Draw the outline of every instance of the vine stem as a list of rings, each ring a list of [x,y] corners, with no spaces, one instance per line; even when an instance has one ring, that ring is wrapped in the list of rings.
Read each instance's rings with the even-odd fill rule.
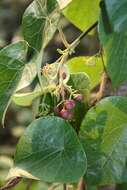
[[[63,32],[62,27],[60,27],[58,28],[59,34],[63,43],[66,48],[70,47],[69,46],[69,43],[68,43],[66,38]]]
[[[97,26],[98,22],[97,21],[92,25],[77,38],[70,44],[68,44],[68,43],[61,28],[59,28],[59,33],[64,44],[66,48],[66,49],[62,51],[61,49],[60,52],[62,55],[56,62],[59,60],[60,65],[59,68],[59,82],[61,90],[62,98],[64,101],[64,86],[62,77],[61,73],[62,75],[63,66],[69,55],[73,54],[76,47],[77,47],[81,40],[83,38],[92,30]]]
[[[101,100],[104,95],[105,90],[108,78],[108,76],[106,72],[105,71],[102,75],[101,82],[100,81],[100,86],[99,90],[96,95],[94,99],[91,104],[91,106],[95,105],[99,100]]]
[[[63,190],[67,190],[67,184],[63,184]]]
[[[83,38],[92,30],[98,25],[98,22],[97,21],[92,25],[85,31],[75,40],[70,45],[66,44],[68,46],[65,50],[64,53],[65,51],[65,56],[64,54],[56,61],[61,60],[63,66],[64,62],[64,60],[66,60],[69,54],[70,52],[70,54],[74,52],[75,49]],[[0,187],[0,190],[8,190],[13,187],[14,187],[20,182],[22,178],[20,177],[16,177],[12,179],[8,182],[6,182],[8,183],[4,185],[6,186]],[[84,190],[85,188],[85,184],[83,180],[84,179],[80,180],[78,186],[77,190]],[[40,59],[41,54],[39,54],[39,66],[41,62],[41,57]],[[67,186],[66,184],[62,185],[64,186],[64,190],[67,190]],[[40,82],[41,84],[40,74],[38,71],[39,75]],[[61,59],[62,57],[62,61]]]
[[[82,33],[81,34],[74,42],[71,42],[73,43],[69,46],[74,46],[74,48],[78,45],[81,40],[92,30],[98,25],[98,21],[97,21],[92,25],[87,29],[87,30]]]
[[[59,182],[58,184],[53,184],[50,188],[49,186],[48,190],[54,190],[61,185]]]
[[[32,185],[33,181],[29,179],[29,180],[26,186],[25,190],[30,190],[30,189]]]
[[[62,51],[61,49],[61,52],[63,52],[61,57],[57,60],[56,61],[56,62],[60,60],[61,60],[61,58],[65,55],[63,54],[67,55],[71,54],[70,55],[74,53],[75,48],[79,45],[80,41],[91,31],[98,25],[98,21],[95,22],[95,23],[91,25],[88,29],[81,33],[82,34],[78,36],[80,37],[78,37],[70,44],[69,45],[65,38],[63,32],[61,34],[61,31],[59,32],[61,37],[63,40],[62,40],[65,45],[66,46],[68,47],[64,50]]]
[[[82,177],[79,182],[78,185],[77,190],[86,190],[86,187],[83,177]]]

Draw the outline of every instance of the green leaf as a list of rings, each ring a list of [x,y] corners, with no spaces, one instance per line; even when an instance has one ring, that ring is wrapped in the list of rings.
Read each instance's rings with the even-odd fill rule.
[[[113,30],[109,19],[106,7],[105,2],[106,1],[102,1],[100,2],[101,14],[104,26],[104,29],[107,34],[108,32],[108,34],[113,32]]]
[[[87,97],[90,89],[90,81],[88,75],[82,72],[78,72],[80,73],[74,73],[70,75],[70,78],[68,82],[68,85],[72,86],[73,89],[77,90],[83,94]]]
[[[93,185],[101,184],[99,185],[113,184],[127,182],[127,168],[126,164],[127,156],[127,98],[119,96],[110,97],[106,98],[101,101],[95,106],[89,110],[85,117],[81,127],[80,136],[82,142],[85,149],[88,162],[88,168],[86,178],[87,183]]]
[[[116,0],[106,0],[105,2],[106,8],[110,22],[110,23],[112,27],[115,32],[119,32],[126,31],[127,27],[127,8],[126,10],[127,5],[127,1],[125,0],[120,1]]]
[[[70,22],[71,22],[77,27],[81,30],[83,31],[91,26],[94,22],[98,20],[99,12],[99,4],[100,0],[96,0],[92,1],[88,0],[74,0],[65,8],[64,13],[64,14]]]
[[[21,138],[18,144],[15,156],[15,167],[24,170],[28,172],[37,178],[43,181],[50,182],[77,182],[81,176],[83,176],[86,170],[86,157],[83,149],[74,130],[69,123],[61,118],[52,116],[47,116],[49,117],[44,117],[36,120],[28,127],[25,133]]]
[[[27,187],[30,182],[31,182],[31,185],[29,186],[29,190],[47,190],[52,186],[50,184],[44,183],[40,181],[31,180],[31,181],[25,179],[22,179],[14,188],[13,186],[13,190],[22,190],[26,188],[26,185]]]
[[[85,98],[84,102],[79,102],[77,101],[74,109],[73,110],[74,117],[74,121],[71,122],[73,123],[71,123],[77,132],[78,134],[80,126],[85,115],[88,110],[88,103],[86,99]]]
[[[13,96],[12,99],[14,103],[20,106],[31,106],[33,102],[33,100],[40,96],[44,95],[45,94],[50,93],[57,88],[56,87],[56,86],[52,84],[49,84],[48,80],[47,79],[47,78],[42,75],[41,78],[43,88],[42,88],[37,84],[35,88],[32,92],[20,93],[16,92]]]
[[[0,51],[0,120],[4,119],[5,113],[10,102],[11,98],[14,93],[21,78],[23,70],[25,66],[25,62],[24,62],[27,51],[28,45],[25,41],[24,41],[14,44],[10,45]]]
[[[23,31],[24,39],[35,49],[40,50],[42,46],[45,47],[45,46],[49,41],[52,37],[57,27],[60,15],[59,10],[59,8],[56,0],[50,0],[50,2],[46,0],[34,0],[27,9],[24,14],[23,19]]]
[[[26,65],[25,66],[22,76],[22,77],[20,81],[16,90],[17,91],[18,91],[30,85],[36,76],[37,74],[37,67],[35,63],[36,62],[31,62]]]
[[[72,0],[57,0],[60,7],[60,9],[62,9],[66,7]]]
[[[87,190],[97,190],[97,186],[88,186],[87,184]]]
[[[40,88],[38,89],[37,89],[32,92],[22,93],[18,93],[14,94],[12,99],[14,102],[16,104],[20,106],[31,106],[34,99],[42,95],[43,94]]]
[[[127,32],[115,33],[110,34],[110,35],[105,33],[103,25],[102,20],[100,20],[99,31],[99,35],[101,42],[104,47],[105,51],[107,66],[107,70],[108,74],[111,79],[113,86],[116,87],[120,86],[123,83],[127,81],[127,45],[126,41],[127,37]]]
[[[84,56],[80,57],[76,57],[71,59],[67,62],[67,65],[71,73],[83,72],[87,74],[89,76],[91,84],[91,88],[95,87],[100,81],[101,76],[103,72],[103,66],[101,58],[96,56],[89,57],[85,57]]]
[[[85,73],[81,72],[73,74],[72,75],[71,73],[70,78],[68,82],[68,86],[69,84],[73,89],[79,91],[76,93],[82,93],[84,97],[84,101],[82,102],[80,102],[76,101],[76,104],[74,109],[73,110],[75,121],[74,119],[73,125],[76,129],[77,131],[77,133],[79,128],[83,118],[84,118],[84,116],[88,109],[88,103],[90,92],[90,82],[89,78]]]

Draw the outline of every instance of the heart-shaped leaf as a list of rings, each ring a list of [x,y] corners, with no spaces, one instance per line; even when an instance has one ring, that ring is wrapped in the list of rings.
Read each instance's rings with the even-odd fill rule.
[[[83,144],[85,149],[88,162],[88,168],[86,178],[87,183],[94,185],[101,184],[99,185],[113,184],[117,184],[127,182],[127,168],[126,164],[127,158],[127,98],[125,97],[113,96],[115,97],[110,97],[106,98],[101,101],[94,107],[89,110],[82,124],[80,134],[81,140]]]
[[[24,69],[21,80],[20,81],[16,90],[17,91],[18,91],[28,86],[32,83],[35,78],[37,74],[37,70],[35,62],[31,62],[27,64]]]
[[[126,10],[127,5],[127,1],[125,0],[120,1],[116,0],[106,0],[105,2],[106,8],[109,18],[111,25],[115,33],[116,32],[121,32],[126,31],[127,27],[127,8]]]
[[[40,50],[42,46],[45,47],[45,46],[49,41],[52,37],[54,33],[56,30],[60,15],[59,11],[59,7],[57,1],[55,0],[49,0],[51,1],[43,0],[34,0],[26,10],[23,17],[23,29],[24,39],[35,49]]]
[[[87,96],[90,89],[90,81],[88,75],[83,72],[76,72],[78,73],[74,73],[70,75],[70,78],[68,82],[69,85],[72,86],[73,89],[77,90]]]
[[[98,20],[99,12],[99,4],[100,0],[96,0],[92,1],[88,0],[74,0],[65,8],[64,13],[64,14],[70,22],[71,22],[77,27],[83,31],[91,26],[94,22]]]
[[[25,133],[21,138],[18,144],[15,156],[15,167],[24,170],[28,172],[37,178],[44,181],[51,182],[77,182],[81,176],[85,175],[86,167],[86,157],[83,149],[74,130],[69,123],[61,118],[53,116],[49,116],[47,117],[41,118],[34,121],[27,129]]]
[[[114,87],[118,87],[123,83],[127,81],[127,45],[126,41],[127,37],[127,33],[126,32],[116,33],[116,32],[109,34],[106,33],[104,29],[104,24],[102,20],[103,19],[100,19],[99,28],[99,35],[100,39],[105,51],[106,60],[107,64],[107,70],[108,74],[111,79],[112,83]]]
[[[66,7],[72,0],[57,0],[60,7],[60,9],[62,9]]]
[[[23,70],[25,66],[25,59],[28,47],[28,44],[24,41],[14,44],[10,45],[0,51],[0,120],[4,119],[5,113],[8,106],[11,98],[14,93],[21,78]]]
[[[34,99],[35,99],[43,94],[43,91],[42,93],[41,88],[37,88],[39,89],[36,89],[32,92],[22,93],[18,93],[14,94],[12,99],[14,102],[16,104],[20,106],[31,106]]]
[[[76,57],[71,59],[67,62],[67,66],[68,66],[70,72],[73,73],[83,72],[87,74],[89,76],[91,84],[91,88],[95,87],[100,81],[101,76],[103,72],[103,65],[102,61],[100,57],[92,56],[93,57],[89,57],[79,56],[81,57]]]

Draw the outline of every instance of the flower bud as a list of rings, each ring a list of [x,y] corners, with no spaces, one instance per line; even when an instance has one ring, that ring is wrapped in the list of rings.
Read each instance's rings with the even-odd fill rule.
[[[64,107],[68,110],[70,110],[74,108],[75,106],[75,101],[73,100],[66,100],[64,103]]]
[[[85,99],[84,98],[82,94],[76,94],[74,98],[76,98],[74,99],[80,102],[81,102]]]

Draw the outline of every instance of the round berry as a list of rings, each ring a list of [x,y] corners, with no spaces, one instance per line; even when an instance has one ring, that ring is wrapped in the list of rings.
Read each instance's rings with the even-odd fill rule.
[[[75,106],[75,101],[73,100],[66,100],[64,103],[64,107],[68,110],[70,110],[74,108]]]
[[[68,119],[69,112],[67,112],[69,111],[63,108],[60,112],[60,116],[65,119]]]
[[[60,112],[60,116],[65,119],[70,120],[74,119],[73,118],[73,113],[68,111],[69,110],[67,110],[63,108]]]
[[[84,98],[82,94],[76,94],[74,98],[76,98],[74,99],[80,102],[81,102],[85,99]]]

